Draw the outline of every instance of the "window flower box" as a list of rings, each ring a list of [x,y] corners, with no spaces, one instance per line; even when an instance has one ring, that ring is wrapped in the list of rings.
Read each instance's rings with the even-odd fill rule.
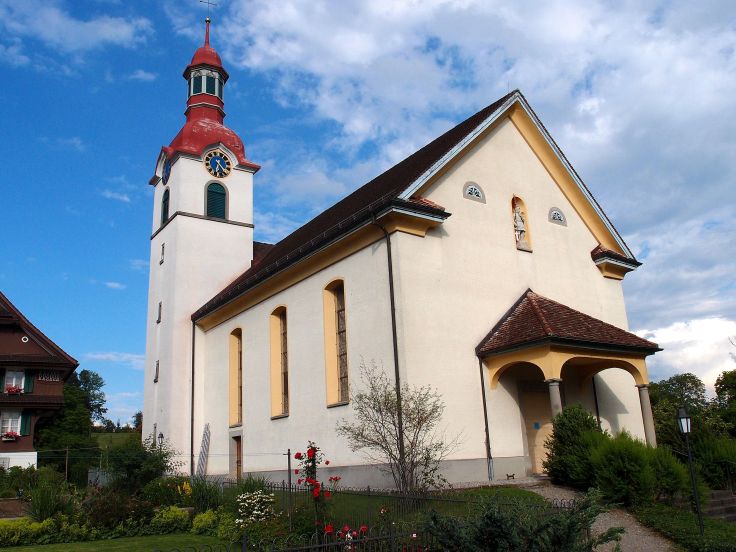
[[[8,432],[4,433],[0,436],[0,440],[5,441],[16,441],[20,436],[19,434],[13,431]]]
[[[23,392],[23,388],[19,386],[9,385],[5,387],[5,392],[9,394],[20,394]]]

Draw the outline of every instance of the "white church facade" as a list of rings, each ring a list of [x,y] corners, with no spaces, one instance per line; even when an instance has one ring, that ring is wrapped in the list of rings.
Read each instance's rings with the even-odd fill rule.
[[[185,125],[169,146],[162,148],[151,184],[155,188],[151,245],[145,377],[144,435],[162,436],[183,456],[184,470],[212,475],[264,472],[280,480],[286,473],[285,453],[315,441],[329,455],[332,470],[348,485],[387,486],[390,481],[336,433],[337,420],[354,417],[349,392],[360,388],[360,362],[377,362],[394,381],[413,386],[432,385],[445,401],[443,426],[448,436],[460,435],[459,443],[442,467],[450,482],[475,481],[539,472],[552,417],[567,404],[583,404],[611,433],[625,430],[655,446],[656,442],[647,387],[646,357],[658,351],[658,346],[629,332],[621,280],[640,264],[519,91],[511,92],[364,185],[274,245],[253,241],[253,182],[259,167],[247,159],[241,139],[223,124],[223,90],[229,76],[207,38],[183,74],[190,86]]]

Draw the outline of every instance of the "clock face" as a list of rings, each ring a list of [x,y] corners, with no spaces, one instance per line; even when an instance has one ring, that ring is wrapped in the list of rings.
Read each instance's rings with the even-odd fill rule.
[[[226,154],[220,150],[215,149],[209,152],[205,157],[204,161],[207,171],[213,176],[222,178],[228,175],[231,170],[231,162]]]
[[[168,159],[164,165],[162,175],[162,180],[164,185],[166,185],[169,179],[171,171],[171,163]]]

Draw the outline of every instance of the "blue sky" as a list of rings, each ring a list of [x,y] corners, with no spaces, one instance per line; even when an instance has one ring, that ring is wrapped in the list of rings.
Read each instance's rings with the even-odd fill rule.
[[[552,1],[536,7],[484,0],[401,2],[389,0],[331,2],[290,0],[222,0],[213,13],[213,41],[232,77],[225,88],[226,123],[243,137],[249,158],[264,166],[256,177],[256,239],[273,241],[459,121],[513,88],[520,87],[644,265],[624,283],[631,327],[667,348],[649,364],[653,380],[683,370],[695,371],[711,385],[719,371],[735,367],[727,337],[736,334],[736,161],[736,9],[731,2],[604,2]],[[111,0],[0,0],[0,64],[5,84],[0,90],[0,127],[8,153],[0,171],[4,194],[3,239],[0,243],[0,288],[29,318],[82,364],[105,377],[111,418],[125,421],[142,403],[151,189],[147,184],[160,148],[171,140],[183,123],[185,84],[181,72],[202,40],[205,7],[196,1],[126,2]]]

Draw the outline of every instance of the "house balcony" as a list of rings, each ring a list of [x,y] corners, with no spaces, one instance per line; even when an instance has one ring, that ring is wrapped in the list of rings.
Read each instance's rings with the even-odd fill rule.
[[[7,409],[13,408],[17,409],[30,408],[58,408],[64,405],[64,399],[63,395],[48,395],[33,393],[20,393],[16,394],[6,393],[0,393],[0,408]]]

